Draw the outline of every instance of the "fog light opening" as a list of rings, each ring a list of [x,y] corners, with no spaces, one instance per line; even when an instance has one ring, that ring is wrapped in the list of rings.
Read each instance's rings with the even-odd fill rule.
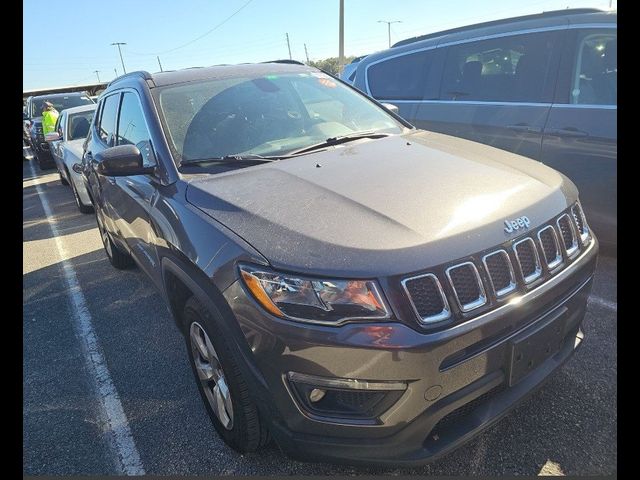
[[[322,389],[315,388],[310,391],[309,396],[309,400],[313,403],[319,402],[326,395],[326,391]]]

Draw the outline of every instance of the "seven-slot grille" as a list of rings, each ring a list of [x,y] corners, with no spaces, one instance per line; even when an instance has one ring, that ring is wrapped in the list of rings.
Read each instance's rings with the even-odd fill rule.
[[[495,294],[498,298],[505,295],[516,289],[515,277],[508,254],[505,250],[499,250],[483,257],[483,262],[486,269]]]
[[[453,288],[460,309],[464,312],[474,309],[486,303],[486,298],[483,286],[476,267],[472,262],[465,262],[465,263],[454,266],[447,269],[446,273]]]
[[[413,308],[416,314],[424,321],[434,322],[449,318],[450,313],[448,303],[438,279],[434,274],[427,274],[407,279],[402,282],[405,289],[409,297]]]
[[[576,203],[571,209],[571,211],[575,221],[575,225],[577,226],[578,233],[583,244],[585,243],[589,236],[589,231],[584,214],[579,203]]]
[[[482,256],[482,267],[472,258],[458,262],[444,270],[450,293],[460,312],[465,313],[501,299],[521,288],[525,289],[533,287],[537,280],[553,275],[574,260],[575,255],[591,238],[586,220],[580,207],[577,202],[570,210],[570,214],[565,213],[524,237],[512,242],[510,248],[498,248]],[[452,314],[439,276],[431,272],[403,280],[403,285],[415,312],[425,324],[433,323],[449,319]],[[494,293],[491,299],[485,292]]]
[[[564,246],[568,256],[571,256],[578,251],[578,243],[575,232],[574,225],[570,218],[568,214],[563,214],[557,221],[557,225],[560,231],[561,238],[563,239]]]
[[[553,269],[562,263],[562,255],[555,231],[553,227],[549,225],[538,232],[538,236],[542,249],[545,260],[549,269]]]

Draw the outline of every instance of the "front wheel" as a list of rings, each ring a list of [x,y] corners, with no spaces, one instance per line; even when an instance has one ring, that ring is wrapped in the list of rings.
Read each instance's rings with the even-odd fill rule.
[[[185,336],[191,366],[207,411],[216,431],[229,446],[242,453],[255,451],[267,444],[269,437],[267,428],[261,418],[256,405],[249,393],[249,389],[228,343],[222,336],[213,316],[195,297],[191,297],[184,306]]]

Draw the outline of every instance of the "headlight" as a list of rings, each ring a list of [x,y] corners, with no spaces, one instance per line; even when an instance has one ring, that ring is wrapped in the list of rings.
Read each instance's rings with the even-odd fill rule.
[[[389,318],[389,312],[383,300],[375,281],[365,280],[316,279],[291,275],[268,270],[260,267],[241,265],[240,272],[244,284],[261,306],[273,315],[294,320],[331,325],[337,325],[349,320],[359,319],[368,320],[377,320]]]

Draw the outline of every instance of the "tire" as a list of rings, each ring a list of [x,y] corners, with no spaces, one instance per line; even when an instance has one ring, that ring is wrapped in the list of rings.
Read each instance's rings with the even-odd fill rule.
[[[257,406],[250,395],[248,386],[240,371],[236,358],[224,337],[215,334],[221,331],[214,316],[193,296],[185,304],[183,315],[185,330],[185,338],[190,362],[203,402],[216,431],[229,446],[241,453],[254,452],[267,444],[269,440],[269,433],[266,425],[260,416]],[[218,414],[213,405],[218,405],[218,410],[222,407],[223,414]],[[205,371],[209,371],[213,374],[208,380]],[[225,401],[224,391],[228,392]],[[206,351],[206,356],[200,353]]]
[[[77,192],[77,190],[73,181],[71,181],[71,187],[77,207],[81,213],[86,214],[91,213],[95,210],[94,209],[92,205],[86,206],[88,205],[83,204]]]
[[[69,185],[69,183],[64,177],[62,174],[63,173],[58,172],[59,174],[61,184],[67,186]]]
[[[110,262],[116,269],[123,270],[132,267],[134,263],[130,255],[121,251],[119,247],[115,245],[104,225],[97,210],[96,211],[96,220],[105,251]]]

